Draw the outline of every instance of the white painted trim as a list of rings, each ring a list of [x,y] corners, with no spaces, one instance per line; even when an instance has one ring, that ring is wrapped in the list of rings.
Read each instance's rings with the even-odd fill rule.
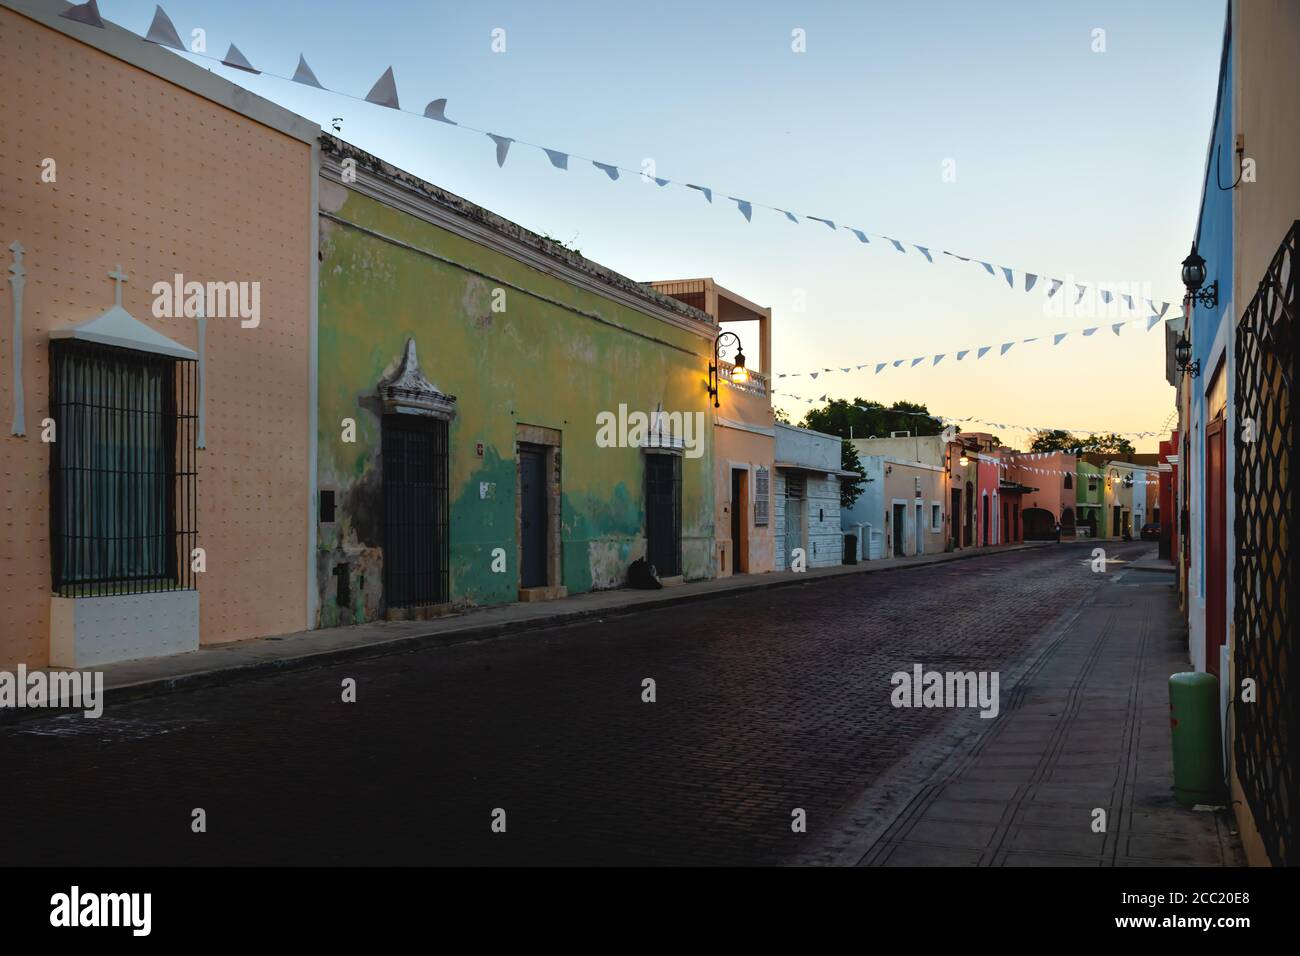
[[[49,334],[50,339],[61,339],[68,338],[162,355],[183,360],[197,360],[197,353],[164,335],[136,319],[119,305],[114,305],[98,317],[75,325],[52,330]]]
[[[714,422],[715,427],[729,428],[735,430],[743,431],[768,437],[775,438],[775,429],[766,427],[754,425],[715,415]]]
[[[946,469],[942,466],[933,465],[912,460],[899,459],[887,456],[883,459],[886,464],[895,464],[903,466],[936,472],[944,472]]]
[[[11,435],[26,437],[23,367],[23,296],[26,274],[22,261],[25,250],[16,238],[9,246],[13,261],[9,268],[8,281],[12,288],[12,347],[13,377],[12,388],[13,416],[11,424]]]

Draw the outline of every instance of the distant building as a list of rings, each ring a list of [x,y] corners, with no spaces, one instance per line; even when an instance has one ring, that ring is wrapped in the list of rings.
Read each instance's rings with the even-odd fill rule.
[[[808,568],[833,566],[843,563],[844,550],[841,526],[841,479],[855,474],[842,469],[842,440],[836,436],[777,422],[776,427],[776,550],[777,570],[791,569],[795,550],[802,549]]]

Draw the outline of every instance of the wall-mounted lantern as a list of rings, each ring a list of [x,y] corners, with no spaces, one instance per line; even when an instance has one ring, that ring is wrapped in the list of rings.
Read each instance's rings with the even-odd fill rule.
[[[1194,378],[1200,374],[1200,364],[1199,360],[1192,361],[1192,345],[1183,332],[1175,346],[1175,359],[1177,370],[1181,373],[1188,373]]]
[[[709,367],[709,378],[708,393],[714,400],[715,408],[719,407],[719,391],[720,383],[719,378],[720,360],[719,356],[720,348],[724,340],[729,338],[735,342],[737,351],[729,379],[734,385],[746,385],[749,380],[749,375],[745,365],[745,360],[740,339],[734,332],[722,332],[715,341],[713,362]]]
[[[963,467],[969,466],[969,458],[964,452],[959,459],[959,464]]]
[[[1208,308],[1215,308],[1217,304],[1217,279],[1206,288],[1201,289],[1207,274],[1205,261],[1198,253],[1194,241],[1189,255],[1182,263],[1182,277],[1189,299]]]

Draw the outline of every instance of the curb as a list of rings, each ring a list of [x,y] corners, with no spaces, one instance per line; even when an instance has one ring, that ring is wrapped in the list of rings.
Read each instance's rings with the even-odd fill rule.
[[[676,588],[666,589],[665,597],[609,607],[579,609],[535,618],[465,627],[450,631],[406,635],[376,642],[270,660],[255,661],[172,677],[157,678],[104,689],[104,706],[140,700],[179,691],[198,690],[289,671],[325,667],[345,662],[374,659],[431,647],[453,646],[570,624],[597,617],[619,617],[640,612],[783,587],[800,586],[859,574],[900,572],[976,558],[1034,550],[1057,542],[1040,542],[993,550],[975,549],[947,553],[940,559],[918,563],[866,562],[835,573],[821,574],[811,578],[763,576],[733,587],[682,594]],[[10,721],[76,713],[66,708],[13,708],[0,711],[0,726]]]

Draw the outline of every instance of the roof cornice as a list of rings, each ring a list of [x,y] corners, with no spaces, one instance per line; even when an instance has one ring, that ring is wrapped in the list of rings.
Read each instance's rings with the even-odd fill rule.
[[[499,252],[535,270],[608,299],[712,342],[718,330],[710,315],[600,265],[479,206],[400,169],[325,132],[321,136],[321,174],[329,180],[414,217]],[[355,159],[355,180],[343,182],[342,161]]]

